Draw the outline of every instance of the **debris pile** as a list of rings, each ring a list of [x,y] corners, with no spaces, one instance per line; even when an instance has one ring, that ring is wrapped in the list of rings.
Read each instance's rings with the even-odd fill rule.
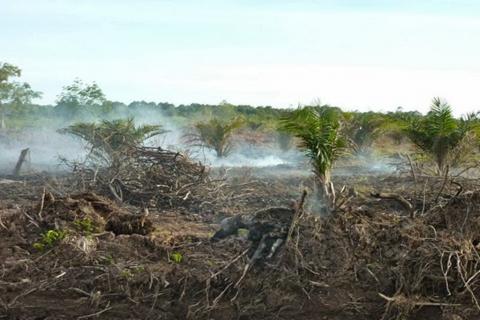
[[[182,207],[196,210],[212,208],[214,199],[226,197],[221,191],[223,179],[214,180],[209,175],[208,169],[200,163],[192,161],[186,156],[180,153],[153,147],[132,148],[128,154],[124,156],[121,165],[95,169],[77,164],[73,167],[77,177],[77,184],[84,188],[88,188],[119,201],[143,207],[164,208]]]

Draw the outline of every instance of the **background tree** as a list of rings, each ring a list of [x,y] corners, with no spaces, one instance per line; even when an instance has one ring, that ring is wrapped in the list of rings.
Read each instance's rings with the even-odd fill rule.
[[[0,63],[0,128],[5,128],[5,121],[7,106],[12,110],[18,109],[23,106],[30,104],[33,99],[41,97],[41,93],[36,91],[32,90],[29,84],[25,82],[21,83],[22,82],[11,81],[11,78],[21,77],[21,69],[9,63]]]
[[[64,86],[62,91],[59,95],[57,101],[57,108],[59,112],[66,116],[73,117],[77,116],[81,113],[94,114],[102,113],[106,109],[111,110],[112,103],[106,99],[105,95],[99,86],[95,82],[88,84],[77,78],[71,85]]]
[[[383,131],[387,123],[385,116],[381,114],[373,112],[359,113],[361,112],[345,112],[343,115],[343,129],[345,136],[349,139],[352,144],[354,151],[359,154],[367,154],[372,145]]]
[[[420,112],[416,111],[403,111],[403,107],[397,107],[396,111],[388,113],[384,115],[385,121],[382,128],[386,136],[390,137],[396,145],[400,145],[404,142],[406,138],[405,129],[409,123],[420,120],[423,116]]]
[[[237,117],[227,121],[220,120],[217,118],[213,118],[207,121],[194,123],[194,130],[195,132],[186,136],[187,142],[193,145],[210,148],[216,152],[217,158],[226,157],[230,152],[232,148],[231,138],[234,132],[244,124],[244,119],[241,117]]]
[[[340,114],[336,109],[325,107],[320,108],[310,107],[307,107],[293,111],[289,116],[282,118],[283,129],[298,138],[300,142],[299,147],[305,151],[306,155],[310,158],[315,175],[319,198],[322,201],[324,213],[330,213],[335,203],[335,193],[333,185],[331,181],[331,172],[334,162],[344,153],[347,146],[346,139],[341,135]]]

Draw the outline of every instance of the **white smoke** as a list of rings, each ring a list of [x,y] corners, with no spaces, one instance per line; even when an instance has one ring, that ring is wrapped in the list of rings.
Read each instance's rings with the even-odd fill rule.
[[[21,151],[28,148],[30,150],[27,159],[26,168],[34,172],[41,171],[62,171],[66,169],[62,164],[60,158],[65,157],[74,160],[81,159],[86,153],[85,144],[79,140],[59,133],[54,129],[46,128],[29,128],[18,131],[3,131],[0,138],[0,172],[4,174],[12,173],[18,160]]]
[[[282,174],[296,173],[304,176],[311,173],[307,158],[301,152],[294,148],[287,151],[281,149],[274,139],[267,143],[247,143],[235,139],[230,155],[219,159],[213,150],[201,147],[188,145],[184,137],[190,126],[184,118],[174,118],[164,115],[161,110],[146,110],[138,111],[133,115],[131,111],[119,113],[109,119],[117,119],[133,117],[137,125],[160,125],[168,132],[147,140],[146,145],[158,147],[188,154],[193,159],[215,168],[222,167],[229,168],[247,167],[256,168],[270,168],[278,174],[273,168],[278,167],[282,169]],[[70,123],[64,123],[48,128],[30,128],[21,130],[0,131],[0,172],[5,173],[12,172],[22,149],[30,148],[30,163],[33,170],[57,171],[66,169],[60,161],[61,157],[71,161],[81,161],[87,154],[87,145],[78,138],[58,133],[57,130],[66,127]],[[333,175],[372,174],[393,173],[397,167],[387,160],[371,155],[351,159],[346,163],[341,163],[333,171]],[[92,119],[90,120],[98,121],[102,119]]]

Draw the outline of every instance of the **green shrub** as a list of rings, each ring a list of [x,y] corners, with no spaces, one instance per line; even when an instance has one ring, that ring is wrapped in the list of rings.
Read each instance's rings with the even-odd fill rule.
[[[86,217],[85,218],[77,220],[74,221],[74,224],[79,230],[88,235],[94,232],[94,227],[93,222],[90,218]]]
[[[34,248],[40,251],[42,251],[45,249],[53,247],[54,245],[66,237],[66,231],[51,229],[42,234],[40,242],[37,242],[33,244]]]
[[[170,256],[170,258],[173,262],[177,263],[177,264],[182,262],[183,258],[183,255],[181,253],[177,252],[173,252]]]

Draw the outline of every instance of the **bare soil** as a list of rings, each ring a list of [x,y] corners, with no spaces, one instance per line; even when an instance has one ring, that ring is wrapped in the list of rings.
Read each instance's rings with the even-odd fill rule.
[[[334,177],[339,196],[348,199],[332,216],[321,217],[304,212],[292,225],[292,236],[271,261],[260,261],[244,274],[250,242],[241,234],[216,242],[209,241],[222,218],[236,214],[249,214],[271,206],[291,206],[305,188],[312,190],[312,182],[307,174],[289,171],[236,169],[228,173],[228,199],[222,197],[207,209],[167,206],[155,209],[125,204],[95,193],[71,190],[70,177],[43,175],[0,179],[0,319],[332,319],[336,320],[381,319],[479,319],[480,263],[480,195],[476,180],[457,179],[455,184],[433,177],[417,177],[417,181],[407,175],[344,175]],[[412,219],[398,201],[371,197],[370,192],[395,192],[411,203],[418,214]],[[64,236],[41,249],[37,245],[48,230],[63,230]],[[340,194],[343,185],[356,188],[351,198]]]

